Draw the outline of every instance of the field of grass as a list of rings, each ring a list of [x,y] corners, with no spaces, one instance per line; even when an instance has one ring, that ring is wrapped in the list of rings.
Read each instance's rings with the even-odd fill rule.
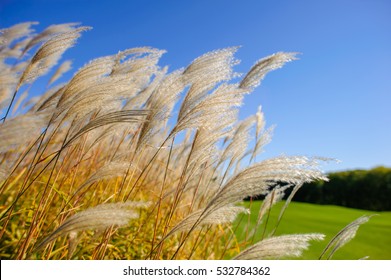
[[[302,259],[317,259],[325,247],[331,239],[336,234],[346,225],[363,215],[368,215],[377,214],[359,228],[355,238],[334,254],[333,259],[342,259],[350,260],[359,259],[368,256],[368,259],[374,260],[391,259],[391,212],[374,212],[327,205],[319,205],[304,203],[291,202],[286,211],[275,233],[276,235],[302,233],[322,233],[326,235],[325,240],[321,241],[311,242],[310,250],[304,251]],[[248,222],[255,226],[261,201],[254,202],[245,202],[246,207],[251,207],[251,213],[250,217],[243,217],[237,231],[237,236],[239,240],[244,240],[246,232],[246,226]],[[276,221],[284,202],[280,202],[272,208],[267,225],[265,237],[274,228]],[[262,223],[258,231],[257,238],[260,239],[266,223]]]
[[[238,214],[246,209],[235,205],[247,197],[269,192],[273,181],[295,184],[326,178],[318,167],[318,158],[280,156],[260,162],[253,161],[270,140],[272,129],[267,127],[261,107],[252,115],[243,120],[239,120],[239,111],[245,96],[253,91],[261,82],[269,71],[277,69],[296,58],[296,53],[276,53],[257,61],[240,80],[233,67],[239,62],[235,57],[237,46],[213,51],[197,57],[187,67],[173,70],[159,64],[159,59],[166,51],[148,47],[131,48],[92,60],[77,70],[69,80],[58,83],[61,76],[72,67],[69,59],[60,63],[62,54],[75,44],[78,38],[92,27],[69,23],[50,26],[38,33],[32,28],[36,22],[26,22],[0,30],[0,259],[210,259],[235,257],[240,251],[229,228]],[[38,83],[47,83],[46,90],[36,88],[35,80],[41,79]],[[283,249],[283,255],[290,255],[291,247]]]
[[[91,28],[73,23],[53,25],[37,34],[31,27],[36,23],[26,22],[0,31],[0,110],[3,114],[0,120],[0,259],[259,259],[298,256],[311,240],[321,240],[323,235],[300,235],[296,233],[318,232],[325,233],[329,239],[343,227],[365,213],[347,212],[296,204],[290,207],[277,233],[293,233],[297,235],[267,240],[249,250],[243,250],[249,242],[237,241],[231,229],[237,215],[248,210],[237,205],[245,198],[267,193],[268,202],[278,202],[283,196],[286,185],[297,186],[307,182],[327,179],[318,166],[323,159],[300,156],[281,156],[257,162],[256,157],[271,138],[272,128],[268,128],[261,107],[244,120],[239,120],[239,109],[246,95],[250,93],[261,83],[267,72],[282,67],[285,63],[296,59],[295,53],[276,53],[257,61],[238,83],[233,67],[239,62],[234,56],[238,48],[225,48],[201,55],[186,67],[173,71],[159,65],[158,61],[165,51],[147,47],[127,49],[115,54],[94,59],[75,72],[70,80],[61,84],[54,82],[70,68],[70,60],[58,65],[63,52],[74,45],[81,34]],[[386,215],[372,218],[352,244],[363,244],[350,255],[336,255],[337,258],[360,258],[369,254],[372,258],[390,258],[382,253],[388,248]],[[49,73],[52,77],[47,82],[47,91],[38,96],[28,93],[36,80]],[[305,258],[316,258],[325,244],[316,245]],[[270,227],[275,223],[276,213],[273,209]],[[366,227],[369,233],[363,237]],[[350,251],[347,245],[344,254]]]

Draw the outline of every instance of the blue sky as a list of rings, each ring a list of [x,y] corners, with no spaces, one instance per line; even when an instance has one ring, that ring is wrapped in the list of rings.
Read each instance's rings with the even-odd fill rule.
[[[269,74],[258,89],[246,98],[241,114],[241,119],[256,112],[258,106],[262,105],[268,125],[276,124],[274,136],[262,157],[266,158],[283,154],[290,155],[325,156],[340,159],[342,163],[323,166],[326,171],[373,167],[380,165],[391,166],[391,132],[390,128],[391,84],[391,1],[383,0],[339,0],[315,1],[311,0],[237,1],[183,1],[160,1],[154,0],[134,1],[40,0],[30,1],[0,0],[0,29],[25,21],[37,21],[41,24],[35,28],[41,30],[52,23],[78,22],[94,27],[91,31],[84,33],[76,46],[64,55],[64,59],[72,58],[76,69],[95,57],[111,54],[130,47],[149,46],[167,50],[161,61],[160,65],[169,65],[172,70],[185,66],[198,56],[212,50],[232,46],[242,46],[236,56],[242,62],[234,70],[244,73],[260,58],[279,51],[300,52],[300,60],[289,63],[283,68]]]

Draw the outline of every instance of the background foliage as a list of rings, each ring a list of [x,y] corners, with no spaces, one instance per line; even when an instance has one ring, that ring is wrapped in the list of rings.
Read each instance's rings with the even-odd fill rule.
[[[294,201],[315,203],[318,204],[329,204],[376,211],[391,211],[391,168],[383,167],[379,167],[369,170],[357,170],[329,173],[329,182],[319,181],[304,184],[302,188],[298,191],[294,197]]]

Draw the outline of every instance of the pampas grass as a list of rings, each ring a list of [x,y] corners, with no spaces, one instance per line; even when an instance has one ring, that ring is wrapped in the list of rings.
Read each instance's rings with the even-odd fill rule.
[[[363,216],[355,220],[346,226],[339,232],[333,237],[319,257],[319,259],[321,259],[327,254],[328,254],[327,259],[331,259],[335,252],[355,237],[357,231],[361,225],[367,222],[368,222],[371,217],[372,216]]]
[[[297,58],[295,53],[277,53],[258,61],[239,82],[233,67],[240,62],[234,57],[238,47],[233,47],[209,52],[197,58],[186,67],[172,71],[157,64],[165,51],[147,47],[133,48],[93,60],[77,70],[69,81],[56,85],[62,74],[70,69],[70,61],[65,61],[51,73],[65,51],[75,44],[81,33],[91,29],[75,23],[53,25],[35,35],[32,29],[34,22],[28,22],[0,30],[0,104],[4,114],[0,128],[0,185],[1,259],[174,259],[231,258],[242,259],[291,257],[299,255],[308,245],[308,241],[322,239],[321,235],[297,235],[265,238],[248,249],[246,243],[238,243],[232,224],[239,213],[248,213],[239,203],[245,198],[268,193],[259,215],[262,220],[276,201],[282,198],[284,189],[310,181],[327,179],[317,166],[321,160],[315,158],[283,156],[269,159],[257,158],[271,138],[272,128],[266,128],[265,117],[260,109],[244,121],[238,120],[238,112],[246,94],[250,94],[261,82],[269,71],[282,67],[285,63]],[[31,94],[35,89],[28,87],[46,73],[50,74],[47,91],[32,98],[21,98],[15,103],[15,98],[26,87]],[[8,116],[10,108],[14,108],[14,116]],[[174,111],[179,113],[174,120]]]
[[[300,256],[303,250],[308,249],[309,245],[309,241],[314,240],[323,240],[325,235],[319,234],[302,234],[300,235],[286,235],[275,237],[268,238],[261,241],[257,243],[243,251],[234,258],[238,260],[248,259],[278,259],[295,256]]]
[[[120,203],[102,204],[95,207],[89,208],[76,214],[69,218],[60,226],[40,243],[37,245],[36,250],[40,249],[52,241],[61,236],[68,234],[74,235],[81,231],[91,229],[98,231],[100,231],[113,226],[119,227],[128,224],[129,220],[138,218],[139,216],[135,211],[130,208],[145,206],[149,204],[139,205],[137,203],[129,202],[125,203]]]

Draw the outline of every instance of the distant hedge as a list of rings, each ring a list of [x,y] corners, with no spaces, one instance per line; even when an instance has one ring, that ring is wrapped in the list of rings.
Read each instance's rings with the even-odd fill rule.
[[[316,182],[305,184],[296,194],[293,199],[294,201],[315,203],[318,204],[329,204],[362,209],[378,211],[391,211],[391,168],[382,167],[378,167],[370,170],[359,170],[331,173],[328,175],[330,182]]]

